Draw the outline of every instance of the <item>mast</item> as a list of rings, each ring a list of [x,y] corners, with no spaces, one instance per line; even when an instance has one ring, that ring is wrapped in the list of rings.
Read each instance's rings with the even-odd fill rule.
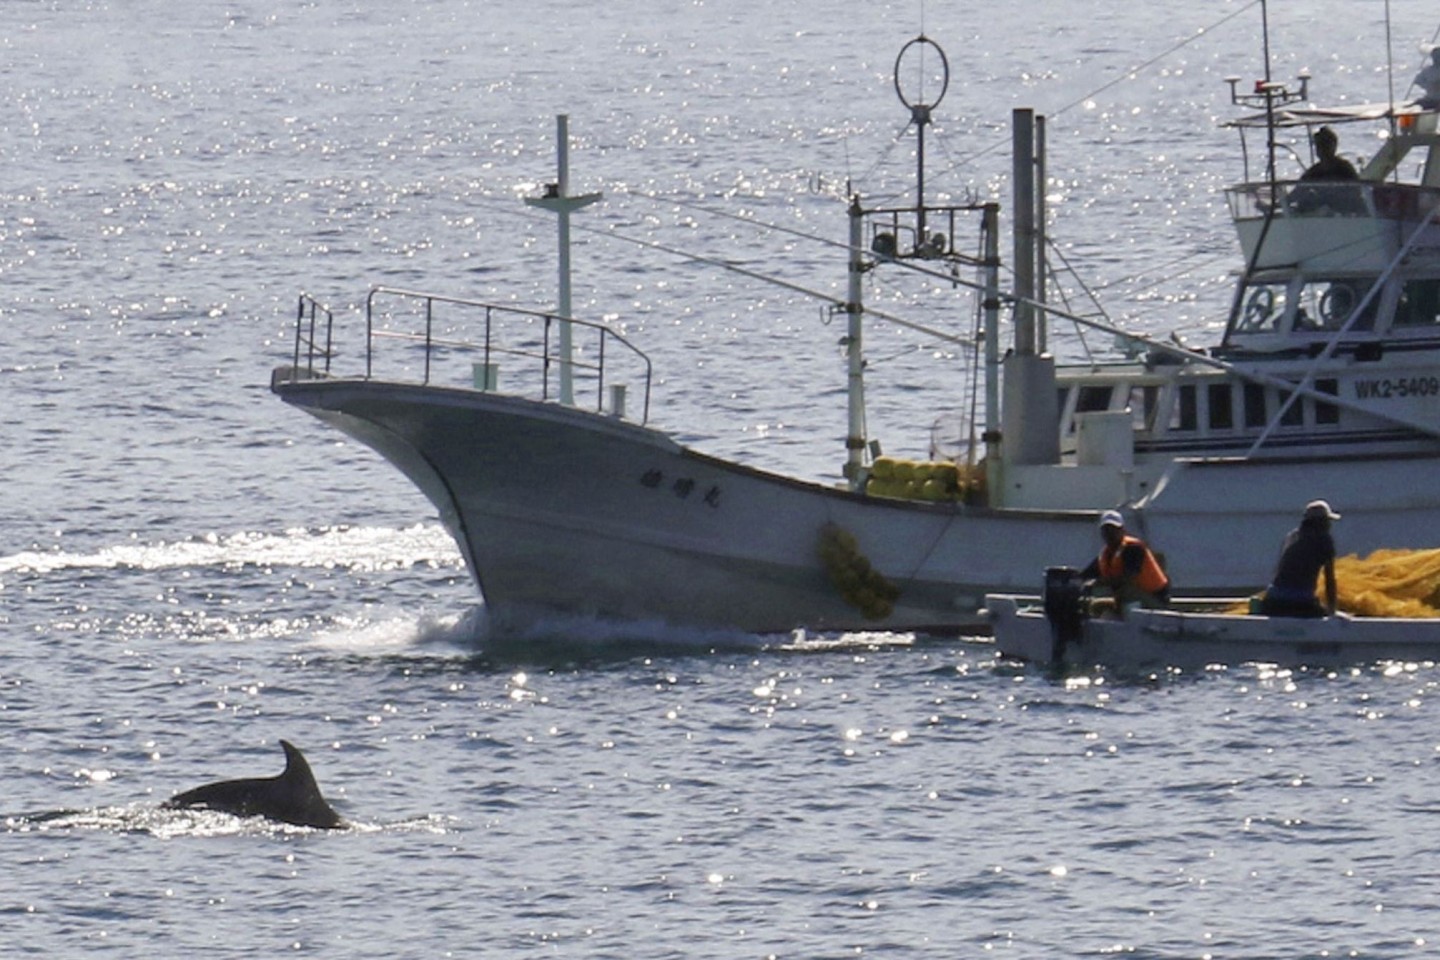
[[[1261,0],[1263,63],[1264,77],[1254,83],[1253,92],[1243,94],[1239,87],[1239,77],[1227,77],[1232,105],[1263,109],[1266,123],[1266,181],[1271,202],[1266,207],[1259,237],[1252,256],[1247,259],[1240,282],[1236,284],[1225,332],[1222,338],[1222,346],[1229,344],[1231,335],[1240,316],[1247,280],[1253,275],[1279,209],[1281,195],[1276,164],[1277,148],[1276,108],[1307,100],[1309,73],[1304,69],[1297,75],[1298,89],[1293,90],[1285,84],[1273,81],[1267,1]]]
[[[558,292],[557,313],[562,319],[559,325],[560,403],[573,406],[573,350],[571,317],[570,213],[598,201],[604,194],[592,193],[570,197],[568,179],[568,115],[557,115],[557,182],[546,185],[544,197],[524,199],[526,204],[556,212],[558,219]]]
[[[982,305],[984,320],[984,355],[985,417],[982,438],[985,447],[986,483],[988,490],[997,491],[1001,489],[1000,374],[1001,367],[999,325],[1000,317],[1000,303],[999,206],[995,203],[987,203],[982,209],[984,299]]]
[[[911,112],[911,121],[917,128],[916,179],[916,201],[915,208],[917,245],[924,245],[929,238],[926,228],[925,179],[925,138],[927,125],[931,124],[933,108],[939,104],[948,90],[949,76],[948,59],[941,47],[922,34],[903,46],[897,57],[893,73],[894,85],[898,98]],[[918,47],[922,53],[928,48],[933,49],[941,60],[941,88],[931,103],[907,97],[900,80],[902,62],[906,54],[913,47]]]
[[[866,267],[863,256],[863,213],[858,198],[853,198],[849,210],[849,258],[846,302],[843,308],[847,318],[847,332],[844,340],[847,365],[847,414],[846,459],[843,472],[853,491],[863,489],[865,482],[866,429],[865,424],[863,333],[863,277]]]
[[[866,436],[863,337],[863,281],[865,273],[882,265],[903,265],[914,261],[919,272],[935,274],[935,263],[946,265],[953,279],[964,264],[981,268],[983,275],[987,372],[1000,365],[997,334],[1001,300],[999,292],[998,206],[976,202],[930,205],[925,196],[925,137],[935,109],[949,88],[949,67],[947,57],[937,44],[922,34],[904,45],[895,61],[894,88],[917,131],[916,192],[913,204],[894,207],[863,208],[858,194],[853,195],[849,208],[848,271],[847,301],[838,309],[847,315],[847,331],[842,343],[846,349],[847,379],[847,421],[845,475],[852,492],[864,491],[868,477],[867,456],[880,456],[879,445]],[[932,51],[939,60],[939,90],[932,101],[922,100],[923,89],[907,90],[901,79],[903,61],[912,48],[923,55]],[[954,240],[958,215],[981,213],[984,250],[980,258],[956,251]],[[997,451],[1000,440],[998,376],[987,375],[985,441],[987,451]],[[867,225],[870,233],[868,246],[864,243]]]

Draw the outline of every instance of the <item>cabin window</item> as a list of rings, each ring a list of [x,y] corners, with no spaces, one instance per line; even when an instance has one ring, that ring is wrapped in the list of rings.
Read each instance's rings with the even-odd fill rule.
[[[1340,419],[1340,411],[1336,405],[1322,401],[1315,401],[1315,421],[1317,425],[1338,424]],[[1331,395],[1338,395],[1338,381],[1333,378],[1324,378],[1316,380],[1315,385],[1317,391]]]
[[[1097,412],[1109,410],[1113,387],[1108,386],[1083,386],[1079,388],[1076,402],[1075,413]]]
[[[1286,392],[1281,399],[1282,404],[1289,403],[1284,408],[1280,418],[1280,425],[1285,426],[1303,426],[1304,420],[1304,404],[1302,398],[1296,398],[1291,392]]]
[[[1235,327],[1237,333],[1264,333],[1275,332],[1278,328],[1279,320],[1285,314],[1287,289],[1283,284],[1261,284],[1249,286],[1242,303],[1240,316]]]
[[[1345,326],[1356,309],[1370,295],[1362,313],[1348,329],[1355,330],[1372,330],[1381,296],[1378,291],[1370,297],[1372,282],[1367,280],[1321,280],[1308,283],[1303,288],[1296,310],[1294,329],[1298,331],[1313,330],[1338,330]]]
[[[1210,384],[1207,389],[1209,412],[1209,427],[1214,430],[1232,430],[1234,426],[1232,391],[1229,383]]]
[[[1196,388],[1192,383],[1176,387],[1176,399],[1171,418],[1170,429],[1178,431],[1195,431],[1198,423]]]
[[[1079,414],[1104,411],[1110,410],[1110,403],[1114,388],[1110,386],[1082,385],[1075,392],[1074,409],[1066,420],[1065,433],[1074,433],[1077,428]],[[1064,416],[1065,392],[1061,391],[1061,411]]]
[[[1417,280],[1406,283],[1396,309],[1395,326],[1416,326],[1440,324],[1440,280]]]
[[[1246,428],[1257,428],[1265,426],[1267,422],[1265,395],[1265,389],[1261,384],[1247,383],[1243,385],[1243,400],[1245,424]]]
[[[1130,388],[1128,406],[1132,414],[1132,421],[1135,428],[1139,430],[1153,430],[1159,392],[1159,388],[1155,386],[1134,386]]]

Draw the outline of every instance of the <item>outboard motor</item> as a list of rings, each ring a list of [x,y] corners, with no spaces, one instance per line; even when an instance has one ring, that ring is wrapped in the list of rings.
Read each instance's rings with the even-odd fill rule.
[[[1081,640],[1083,636],[1083,623],[1086,613],[1084,598],[1085,588],[1078,571],[1072,567],[1046,567],[1042,597],[1044,612],[1051,628],[1052,642],[1052,662],[1060,663],[1068,646]]]

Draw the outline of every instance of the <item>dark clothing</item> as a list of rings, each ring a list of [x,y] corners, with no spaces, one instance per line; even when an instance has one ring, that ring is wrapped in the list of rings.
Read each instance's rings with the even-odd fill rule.
[[[1260,615],[1271,617],[1300,618],[1322,618],[1326,616],[1326,610],[1318,599],[1312,595],[1308,600],[1296,601],[1281,599],[1267,590],[1259,609]]]
[[[1317,578],[1335,559],[1335,544],[1327,527],[1305,521],[1286,536],[1277,569],[1261,606],[1261,613],[1268,616],[1323,617],[1326,612],[1316,595]]]
[[[1301,176],[1300,180],[1358,180],[1358,174],[1354,166],[1347,160],[1337,155],[1323,157],[1310,166]]]
[[[1318,159],[1300,176],[1301,183],[1289,192],[1288,205],[1291,212],[1303,215],[1325,214],[1347,216],[1365,214],[1365,201],[1358,189],[1348,186],[1319,185],[1323,182],[1352,181],[1358,180],[1358,174],[1352,163],[1337,154],[1338,137],[1327,126],[1315,133],[1313,142]]]
[[[1323,157],[1306,170],[1300,178],[1301,183],[1290,191],[1289,200],[1290,209],[1297,214],[1329,213],[1335,215],[1357,215],[1365,213],[1365,201],[1358,187],[1338,184],[1359,179],[1354,166],[1340,156]]]
[[[1272,581],[1273,586],[1287,593],[1302,593],[1314,597],[1317,578],[1327,563],[1334,560],[1336,551],[1333,539],[1328,530],[1303,523],[1286,537],[1277,569]]]

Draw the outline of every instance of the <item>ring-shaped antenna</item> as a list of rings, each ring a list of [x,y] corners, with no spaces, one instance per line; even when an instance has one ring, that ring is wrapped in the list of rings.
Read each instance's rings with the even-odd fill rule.
[[[896,58],[893,76],[896,93],[902,104],[909,108],[915,121],[922,125],[929,122],[930,111],[942,101],[948,89],[950,74],[948,60],[942,48],[932,40],[922,34],[904,45]],[[907,97],[901,83],[901,65],[906,53],[916,46],[933,48],[940,59],[941,65],[942,87],[932,103],[926,103]]]

